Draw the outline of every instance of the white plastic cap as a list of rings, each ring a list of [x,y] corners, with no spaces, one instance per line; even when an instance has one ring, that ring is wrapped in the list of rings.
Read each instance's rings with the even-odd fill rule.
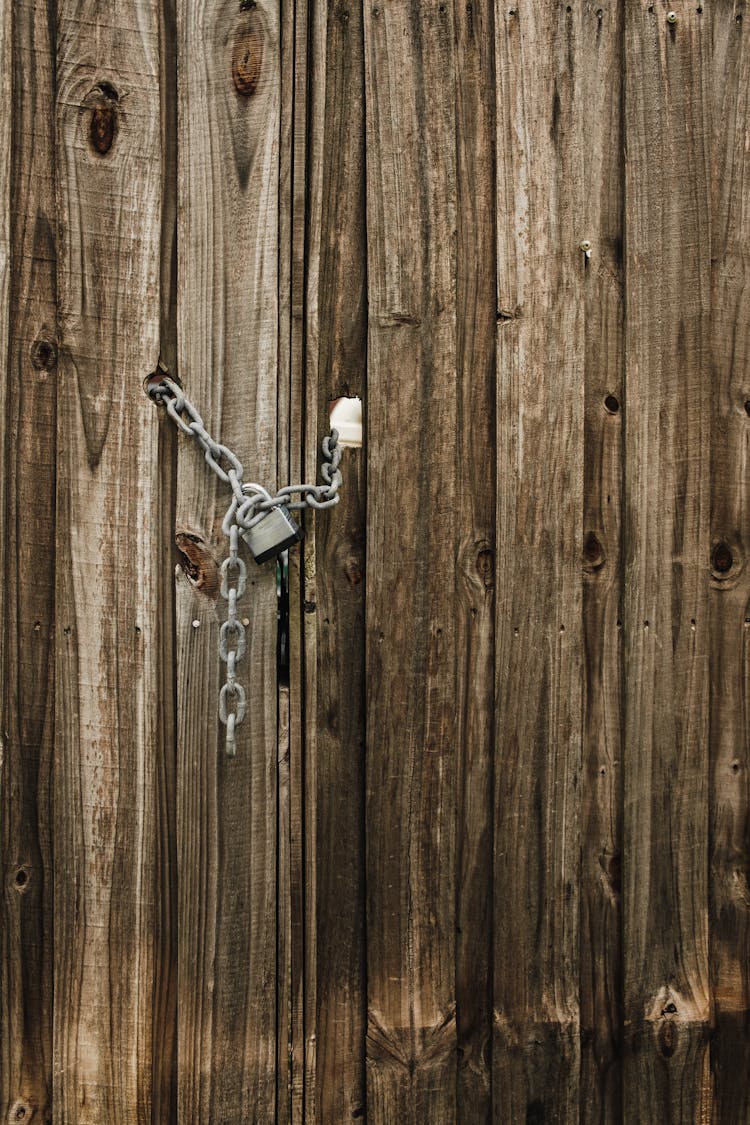
[[[363,443],[362,403],[360,397],[341,397],[333,403],[330,412],[330,420],[331,427],[339,431],[339,443],[342,447],[361,448]]]

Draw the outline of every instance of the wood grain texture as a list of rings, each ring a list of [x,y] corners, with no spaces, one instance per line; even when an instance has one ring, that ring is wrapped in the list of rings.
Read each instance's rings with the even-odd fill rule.
[[[455,125],[455,31],[452,9],[440,1],[417,5],[409,0],[365,7],[368,289],[369,298],[367,544],[367,762],[366,766],[368,1035],[367,1040],[367,1110],[370,1120],[454,1122],[456,1114],[455,894],[456,886],[455,795],[456,756],[455,619],[455,513],[457,504],[455,242],[456,216]]]
[[[2,191],[2,261],[0,289],[3,346],[2,411],[3,632],[2,641],[2,742],[0,774],[2,885],[0,913],[0,1114],[3,1120],[48,1119],[52,1111],[52,941],[51,772],[54,709],[55,429],[57,347],[54,212],[54,58],[45,4],[21,3],[1,10],[3,124],[0,128]]]
[[[301,870],[302,802],[301,770],[300,701],[297,681],[291,688],[289,664],[279,680],[278,820],[277,983],[277,1119],[299,1123],[304,1089],[304,1067],[299,1060],[304,1052],[302,1008],[304,1001],[304,907],[299,897],[305,885]],[[298,334],[298,326],[292,324],[292,276],[296,253],[305,253],[304,242],[298,247],[292,235],[295,204],[295,49],[296,3],[290,2],[280,7],[280,72],[279,231],[279,343],[277,397],[277,483],[289,484],[292,429],[299,408],[292,401],[292,394],[300,394],[299,379],[291,367],[292,333]],[[292,579],[298,575],[298,568],[291,566]],[[296,1115],[292,1117],[292,1096]]]
[[[159,416],[158,450],[160,513],[156,594],[159,614],[159,689],[156,792],[158,827],[156,867],[163,890],[157,902],[157,926],[165,949],[154,982],[155,1007],[160,1013],[161,1066],[154,1074],[154,1104],[165,1125],[177,1125],[177,1007],[178,1001],[177,834],[176,829],[177,799],[176,650],[174,572],[177,556],[174,534],[178,433],[171,419],[161,410]],[[172,374],[178,371],[177,340],[177,57],[175,0],[161,0],[159,7],[159,41],[162,163],[159,362]]]
[[[309,520],[305,552],[306,587],[304,623],[306,664],[306,764],[315,754],[314,789],[310,786],[306,840],[313,832],[316,858],[315,925],[316,970],[312,1000],[316,1046],[314,1120],[324,1123],[354,1121],[364,1116],[366,1007],[364,885],[365,601],[365,450],[343,451],[340,505]],[[366,281],[364,63],[362,10],[356,5],[332,6],[320,2],[312,8],[310,117],[306,350],[307,451],[305,478],[317,472],[320,441],[329,428],[329,403],[341,395],[364,395],[367,357]]]
[[[581,766],[582,680],[581,574],[584,408],[584,256],[579,250],[584,191],[582,75],[585,68],[583,10],[559,3],[543,6],[523,3],[496,13],[498,221],[497,528],[497,681],[496,722],[493,1101],[495,1120],[572,1120],[579,1107],[579,783]]]
[[[315,0],[124,0],[116,10],[90,0],[18,0],[0,7],[0,544],[5,580],[0,588],[0,1119],[73,1125],[575,1122],[743,1122],[750,1119],[750,542],[750,424],[747,172],[750,55],[741,0],[675,8],[648,0],[521,3]],[[290,552],[288,663],[279,665],[275,565],[248,566],[248,651],[238,670],[251,704],[231,760],[218,722],[221,522],[229,497],[196,449],[142,393],[159,357],[198,405],[211,432],[239,452],[247,477],[273,486],[315,478],[331,400],[348,393],[365,398],[366,448],[344,451],[341,505],[304,517],[306,541]]]
[[[289,919],[288,996],[285,1000],[290,1022],[288,1037],[290,1105],[286,1119],[281,1097],[277,1109],[279,1120],[298,1122],[313,1120],[315,1109],[315,1056],[317,1039],[314,1026],[315,958],[315,746],[303,728],[309,712],[314,712],[314,692],[307,670],[314,673],[315,657],[302,649],[308,648],[302,627],[306,569],[313,565],[314,549],[309,537],[304,547],[290,550],[288,574],[289,625],[288,632],[288,830],[286,844],[289,890],[286,908]],[[278,483],[296,482],[315,478],[303,470],[306,383],[304,365],[305,335],[306,222],[309,171],[307,157],[309,106],[309,34],[310,4],[305,0],[282,6],[282,143],[280,177],[280,304],[278,426]],[[298,515],[308,532],[313,519]]]
[[[238,668],[251,705],[239,731],[235,758],[226,757],[218,732],[218,625],[225,615],[225,603],[218,604],[215,566],[227,548],[220,525],[229,497],[207,469],[199,450],[183,442],[178,465],[177,530],[196,538],[203,561],[197,577],[178,576],[178,707],[179,1021],[179,1112],[181,1120],[245,1124],[274,1120],[276,1095],[276,978],[277,716],[275,564],[257,567],[251,562],[247,591],[238,610],[248,622],[247,651]],[[178,3],[179,204],[178,328],[180,377],[211,431],[237,452],[246,469],[246,480],[274,481],[277,451],[279,132],[279,9],[273,2],[254,5],[190,3]]]
[[[167,834],[158,736],[162,648],[158,577],[164,562],[156,416],[142,389],[143,376],[154,369],[158,355],[161,179],[158,14],[155,6],[141,0],[105,14],[93,3],[60,3],[57,24],[58,306],[60,336],[57,481],[56,722],[54,819],[55,915],[54,1120],[74,1123],[167,1121],[172,1036],[163,1027],[169,1010],[169,941],[157,923],[170,888],[162,882],[161,846]]]
[[[621,966],[622,728],[622,567],[621,544],[623,448],[623,324],[624,302],[623,240],[623,173],[621,60],[623,47],[623,7],[615,2],[585,7],[581,30],[588,61],[583,76],[583,102],[589,108],[584,159],[586,189],[581,230],[593,247],[585,268],[585,379],[583,553],[583,640],[585,664],[581,836],[582,865],[581,876],[580,993],[581,1015],[581,1122],[619,1123],[622,1104],[621,1027],[622,977]]]
[[[623,923],[626,1122],[706,1120],[712,1102],[708,1049],[710,1006],[708,951],[708,730],[711,386],[709,321],[710,277],[707,87],[710,38],[695,5],[678,6],[676,24],[666,22],[666,6],[637,3],[625,9],[626,268],[625,561],[625,669]]]
[[[8,438],[8,426],[6,408],[9,381],[8,372],[11,265],[11,179],[10,172],[12,156],[13,30],[10,6],[5,5],[0,18],[0,354],[6,359],[0,366],[0,463],[4,467]],[[5,677],[5,616],[7,611],[4,586],[0,586],[0,593],[0,715],[4,714],[6,692]],[[6,501],[4,495],[0,506],[0,558],[5,564],[6,522]],[[0,727],[0,795],[3,791],[4,739]]]
[[[711,308],[710,361],[712,409],[711,517],[712,574],[710,592],[711,630],[710,798],[710,953],[714,1019],[710,1056],[714,1090],[713,1119],[722,1122],[750,1120],[750,930],[750,790],[747,783],[750,766],[750,340],[747,275],[750,265],[750,179],[746,170],[747,108],[750,95],[750,58],[747,27],[741,7],[723,2],[709,15],[712,44],[710,102],[713,123],[711,157]]]
[[[457,276],[457,484],[458,490],[456,639],[457,783],[456,987],[458,1060],[457,1120],[475,1124],[491,1121],[493,860],[495,643],[495,476],[496,326],[496,204],[494,58],[494,9],[484,0],[456,6]]]

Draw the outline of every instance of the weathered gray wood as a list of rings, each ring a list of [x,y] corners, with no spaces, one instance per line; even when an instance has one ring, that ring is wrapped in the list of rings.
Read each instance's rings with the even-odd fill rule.
[[[155,4],[139,0],[104,13],[94,2],[59,3],[57,26],[58,308],[60,331],[57,480],[56,717],[54,812],[55,904],[54,1118],[62,1123],[167,1121],[172,1037],[163,1027],[167,1011],[170,944],[158,923],[169,888],[162,884],[161,848],[168,831],[162,797],[164,784],[158,739],[163,650],[158,577],[164,564],[157,417],[143,392],[142,379],[157,364],[160,318],[161,181],[158,12]]]
[[[454,1122],[456,1114],[455,894],[455,780],[456,762],[455,617],[456,406],[454,21],[451,7],[442,3],[426,7],[407,0],[364,7],[367,128],[367,224],[369,296],[367,546],[367,961],[368,973],[367,1110],[370,1120]]]
[[[622,1101],[621,1044],[621,924],[622,770],[622,630],[621,625],[622,571],[621,544],[623,447],[623,322],[624,300],[623,251],[623,170],[621,61],[623,45],[623,7],[615,2],[585,7],[581,30],[587,62],[583,72],[583,103],[587,107],[584,158],[585,191],[581,232],[593,246],[585,270],[585,394],[583,552],[583,644],[585,671],[581,837],[581,937],[580,942],[581,1068],[580,1121],[600,1124],[620,1122]]]
[[[315,755],[313,779],[309,789],[306,841],[314,834],[315,866],[315,980],[310,982],[307,999],[316,1038],[314,1111],[307,1118],[322,1123],[354,1120],[364,1114],[366,997],[364,938],[364,758],[365,450],[344,450],[342,465],[344,480],[339,506],[307,521],[305,609],[306,701],[306,766]],[[320,441],[329,428],[329,404],[343,394],[364,396],[367,358],[364,142],[364,67],[362,10],[357,5],[334,8],[320,2],[312,8],[309,166],[306,396],[308,417],[305,477],[317,472]]]
[[[229,497],[208,470],[198,450],[183,442],[178,465],[177,530],[184,548],[196,556],[197,566],[178,576],[178,715],[179,1011],[179,1110],[181,1119],[223,1124],[273,1121],[276,1101],[276,955],[277,725],[275,565],[251,566],[246,596],[239,603],[240,614],[248,621],[247,652],[238,669],[251,706],[239,730],[235,758],[225,757],[217,716],[218,685],[217,634],[227,606],[217,603],[216,565],[227,546],[219,528]],[[279,10],[274,2],[254,5],[191,3],[178,3],[180,165],[178,312],[180,377],[213,432],[240,455],[248,479],[272,483],[276,472],[276,400],[278,355],[279,63]]]
[[[678,8],[676,24],[668,24],[664,7],[639,3],[626,6],[625,23],[626,380],[624,489],[625,665],[623,925],[625,1060],[624,1120],[672,1122],[707,1119],[711,1103],[708,1046],[710,1007],[708,951],[708,726],[711,394],[709,334],[710,274],[707,89],[710,37],[694,4]]]
[[[497,543],[497,665],[494,872],[494,1003],[493,1102],[496,1121],[574,1120],[579,1106],[579,783],[581,766],[582,680],[581,569],[584,406],[584,257],[579,249],[585,185],[582,177],[585,115],[593,110],[581,101],[582,72],[590,65],[584,50],[583,9],[559,3],[542,6],[523,2],[496,11],[498,240]]]
[[[495,665],[495,473],[487,470],[495,461],[496,335],[496,217],[494,55],[494,8],[487,0],[472,0],[455,8],[457,35],[456,79],[457,201],[457,333],[458,421],[457,475],[458,597],[456,605],[457,819],[456,988],[459,1069],[457,1120],[477,1124],[491,1120],[492,983],[491,969],[493,896],[493,777]]]
[[[2,496],[0,523],[3,619],[0,679],[2,714],[0,761],[0,850],[3,882],[0,910],[0,1115],[4,1121],[45,1119],[52,1113],[52,899],[50,779],[53,738],[55,429],[57,342],[55,299],[54,179],[54,59],[45,4],[20,2],[1,6],[0,17],[0,339],[2,362],[0,385]]]
[[[714,1029],[711,1042],[711,1066],[714,1082],[714,1121],[745,1121],[750,1119],[750,1027],[748,1023],[750,1008],[750,794],[747,771],[750,767],[750,405],[750,307],[745,277],[750,265],[750,180],[746,168],[747,107],[750,94],[750,57],[747,26],[740,7],[725,2],[703,15],[710,21],[712,52],[709,92],[712,116],[711,313],[710,359],[712,412],[711,566],[710,843],[710,939]]]

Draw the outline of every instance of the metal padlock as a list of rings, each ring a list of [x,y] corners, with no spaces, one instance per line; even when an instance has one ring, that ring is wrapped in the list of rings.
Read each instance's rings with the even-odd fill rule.
[[[249,529],[241,532],[241,536],[249,548],[256,563],[260,564],[277,555],[303,538],[303,532],[296,523],[285,506],[279,505],[268,510],[263,519]]]

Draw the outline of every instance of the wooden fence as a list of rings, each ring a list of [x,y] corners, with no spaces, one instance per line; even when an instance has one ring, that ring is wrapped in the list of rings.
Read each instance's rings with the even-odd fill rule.
[[[368,1121],[373,1125],[750,1122],[750,54],[744,0],[580,0],[288,0],[6,0],[0,11],[0,338],[8,358],[0,382],[2,672],[0,998],[0,1121],[30,1125],[230,1125]],[[239,611],[251,623],[242,676],[250,701],[234,760],[224,756],[218,720],[221,528],[228,493],[143,389],[159,358],[182,382],[212,431],[238,452],[251,478],[273,485],[314,477],[331,399],[353,393],[365,399],[366,448],[346,452],[341,505],[312,519],[290,561],[289,663],[279,664],[275,566],[256,567]]]

